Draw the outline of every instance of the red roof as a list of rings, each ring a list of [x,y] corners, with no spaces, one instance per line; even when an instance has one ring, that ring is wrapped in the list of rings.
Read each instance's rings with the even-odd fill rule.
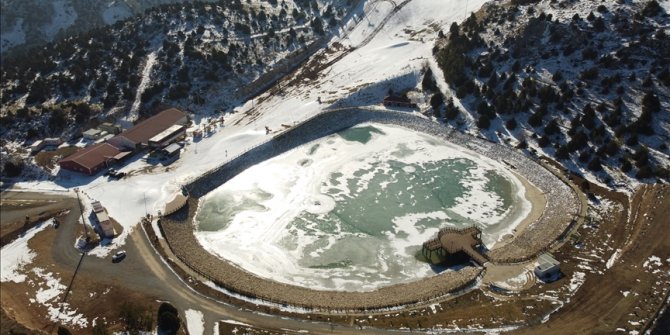
[[[73,162],[87,169],[91,170],[122,152],[120,150],[108,143],[98,143],[80,150],[69,156],[61,160],[59,163],[69,162]]]
[[[180,120],[186,117],[185,113],[175,108],[170,108],[159,113],[141,122],[117,136],[123,137],[134,143],[144,143],[153,137],[176,123]]]

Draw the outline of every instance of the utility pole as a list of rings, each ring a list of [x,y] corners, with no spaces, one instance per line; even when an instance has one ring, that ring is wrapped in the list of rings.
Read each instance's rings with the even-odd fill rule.
[[[143,193],[144,197],[144,201],[145,211],[145,216],[148,217],[148,214],[146,202],[146,192]]]
[[[77,196],[82,222],[85,232],[85,238],[87,243],[87,245],[90,240],[89,234],[88,233],[87,226],[86,222],[84,218],[83,211],[81,204],[81,201],[79,195],[79,188],[76,188],[74,189]]]

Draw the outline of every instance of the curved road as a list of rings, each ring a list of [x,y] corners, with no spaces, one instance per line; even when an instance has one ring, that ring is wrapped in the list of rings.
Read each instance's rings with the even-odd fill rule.
[[[217,301],[194,290],[185,283],[170,269],[153,248],[142,226],[138,224],[123,247],[129,255],[121,262],[112,265],[111,257],[101,258],[93,256],[84,256],[79,269],[79,273],[94,277],[102,282],[107,282],[169,301],[182,312],[188,309],[194,309],[202,312],[204,316],[206,334],[211,334],[215,323],[221,320],[230,319],[265,328],[276,329],[306,330],[313,334],[350,334],[354,332],[368,334],[396,334],[400,331],[380,329],[360,329],[356,327],[323,323],[257,313],[257,312]],[[63,221],[57,233],[57,242],[52,245],[52,256],[55,262],[65,267],[76,268],[82,256],[80,252],[74,248],[74,242],[77,237],[80,213],[75,198],[70,201],[73,208]],[[77,286],[76,273],[73,286]]]
[[[231,319],[256,326],[273,329],[306,330],[313,334],[349,334],[353,332],[367,334],[397,334],[403,331],[380,329],[361,329],[357,327],[331,324],[262,314],[220,302],[196,292],[185,283],[170,269],[153,248],[141,225],[136,225],[124,247],[129,255],[120,263],[112,264],[110,257],[102,259],[94,256],[82,256],[80,252],[73,247],[78,231],[78,220],[81,214],[75,199],[70,198],[68,205],[73,207],[58,230],[56,243],[52,244],[52,256],[55,262],[62,266],[75,268],[79,265],[78,272],[93,276],[101,281],[116,285],[122,284],[125,288],[155,296],[170,302],[180,310],[193,309],[203,312],[206,334],[211,334],[216,322],[225,319]],[[399,4],[389,0],[395,7],[358,47],[365,45],[381,30],[387,21],[411,0],[406,0]],[[341,59],[346,53],[328,63],[329,66]],[[75,272],[73,286],[78,285]]]

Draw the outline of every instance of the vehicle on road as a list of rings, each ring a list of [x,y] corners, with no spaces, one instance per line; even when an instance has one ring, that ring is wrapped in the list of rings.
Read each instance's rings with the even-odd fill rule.
[[[112,256],[112,261],[113,263],[117,263],[124,259],[126,256],[126,251],[122,250],[123,251],[119,251]]]
[[[126,176],[127,173],[125,172],[119,171],[112,169],[111,169],[107,171],[106,174],[110,179],[120,179]]]

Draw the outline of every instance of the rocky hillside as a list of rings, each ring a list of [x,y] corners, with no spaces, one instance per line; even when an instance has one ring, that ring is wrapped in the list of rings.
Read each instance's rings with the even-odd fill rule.
[[[670,19],[666,10],[670,6],[667,2],[645,1],[629,1],[514,0],[507,2],[491,2],[461,25],[452,24],[449,32],[441,32],[434,53],[450,88],[445,97],[437,90],[429,73],[424,82],[424,88],[436,92],[431,99],[436,116],[457,126],[473,130],[493,141],[507,142],[531,153],[541,153],[559,160],[567,168],[613,186],[627,184],[631,180],[650,182],[669,180],[670,100]]]
[[[41,45],[62,38],[87,31],[94,28],[112,24],[119,21],[141,13],[150,8],[164,4],[185,2],[187,0],[52,0],[48,1],[38,0],[0,0],[0,7],[0,49],[2,53],[24,51],[28,48]]]
[[[299,60],[301,55],[307,54],[335,28],[351,6],[351,2],[343,0],[313,1],[309,0],[254,2],[236,0],[211,3],[199,2],[158,6],[139,16],[118,22],[112,26],[92,30],[31,51],[29,56],[4,57],[2,63],[0,138],[21,141],[48,135],[70,137],[92,122],[99,122],[105,119],[133,122],[160,105],[172,105],[203,112],[223,110],[252,93],[246,86],[263,84],[252,81],[276,69],[286,69],[289,62],[281,59]]]

